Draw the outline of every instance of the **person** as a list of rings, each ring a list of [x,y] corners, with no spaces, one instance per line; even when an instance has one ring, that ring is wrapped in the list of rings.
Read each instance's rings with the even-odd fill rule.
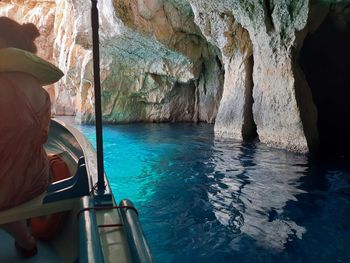
[[[41,85],[52,83],[62,77],[63,73],[51,64],[34,55],[37,50],[34,40],[40,35],[38,29],[32,24],[20,24],[6,17],[0,17],[0,212],[24,203],[46,191],[49,178],[49,165],[48,158],[43,146],[47,139],[51,112],[51,105],[49,95]],[[1,225],[1,227],[15,238],[15,246],[25,258],[37,254],[36,241],[27,229],[24,220]]]

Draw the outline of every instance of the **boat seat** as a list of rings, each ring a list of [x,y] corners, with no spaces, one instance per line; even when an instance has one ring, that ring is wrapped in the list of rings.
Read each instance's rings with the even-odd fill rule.
[[[70,210],[74,208],[78,202],[80,198],[68,199],[60,201],[49,203],[43,204],[43,201],[46,195],[46,192],[42,194],[27,202],[17,206],[0,212],[0,225],[7,223],[26,219],[34,217],[42,216],[54,213]]]
[[[26,219],[28,218],[41,216],[73,209],[77,204],[81,196],[88,195],[90,194],[89,183],[84,159],[80,158],[78,162],[78,167],[76,173],[73,177],[50,184],[46,192],[25,203],[9,209],[0,212],[0,224]]]
[[[47,190],[47,194],[43,200],[43,203],[48,203],[81,196],[88,195],[90,193],[88,177],[85,162],[84,157],[81,157],[78,162],[78,167],[75,175],[69,178],[55,182],[49,185]]]

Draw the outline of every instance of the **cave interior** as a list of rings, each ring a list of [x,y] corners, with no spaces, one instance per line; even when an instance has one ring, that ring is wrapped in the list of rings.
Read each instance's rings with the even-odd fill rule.
[[[312,94],[317,110],[317,125],[319,137],[319,149],[322,156],[344,156],[349,157],[350,139],[349,141],[350,127],[350,104],[349,100],[350,96],[350,4],[341,9],[331,11],[324,21],[317,30],[307,35],[299,57],[299,63],[304,73]]]

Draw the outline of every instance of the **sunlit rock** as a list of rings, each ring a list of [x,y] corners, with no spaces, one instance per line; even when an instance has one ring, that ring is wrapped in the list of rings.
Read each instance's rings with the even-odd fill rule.
[[[242,139],[257,139],[269,145],[301,152],[305,152],[316,149],[319,143],[317,121],[318,116],[308,82],[298,63],[300,52],[307,34],[316,32],[329,13],[329,1],[301,1],[167,0],[99,0],[100,20],[100,44],[103,115],[104,120],[111,123],[130,122],[201,121],[215,124],[216,135]],[[53,103],[54,114],[74,115],[83,122],[94,122],[94,103],[90,14],[90,1],[76,0],[34,1],[6,0],[0,2],[0,14],[11,17],[21,23],[32,22],[37,25],[42,35],[37,40],[39,55],[57,64],[66,74],[58,84],[48,87]],[[335,20],[339,28],[348,29],[347,19],[341,18]]]
[[[216,124],[216,133],[238,138],[252,137],[256,123],[257,133],[261,141],[273,146],[304,152],[317,144],[316,112],[309,89],[303,77],[296,62],[296,56],[305,35],[300,32],[306,31],[308,20],[309,5],[307,1],[289,1],[285,2],[275,1],[254,2],[246,1],[190,1],[196,15],[196,20],[208,40],[220,48],[225,66],[225,82],[223,98],[221,102]],[[253,104],[253,118],[248,110]],[[253,51],[253,60],[248,60]],[[249,98],[252,89],[253,97]],[[248,76],[252,73],[252,79]]]
[[[163,1],[157,0],[139,1],[121,1],[99,0],[100,16],[100,35],[101,73],[103,92],[103,110],[104,120],[109,122],[158,121],[199,121],[214,122],[221,96],[222,72],[214,50],[204,39],[194,21],[190,5],[185,1]],[[90,19],[90,1],[23,1],[2,1],[1,13],[20,22],[32,22],[38,26],[42,34],[37,43],[40,50],[39,55],[54,62],[65,72],[65,77],[51,89],[54,114],[74,115],[83,122],[93,121],[94,115],[91,30]]]
[[[208,54],[206,41],[201,37],[200,32],[191,18],[191,13],[182,14],[178,9],[169,2],[157,1],[107,1],[99,1],[100,14],[101,66],[103,93],[103,110],[104,120],[109,122],[168,121],[214,121],[219,99],[214,104],[209,101],[208,105],[213,109],[209,115],[197,114],[202,110],[207,111],[207,104],[196,106],[197,83],[204,63],[203,53]],[[89,21],[90,4],[85,1],[60,1],[61,7],[58,16],[63,18],[57,30],[57,35],[61,36],[61,41],[56,39],[55,44],[59,64],[67,73],[65,78],[57,87],[59,96],[56,101],[56,107],[57,113],[66,113],[67,103],[71,102],[78,118],[85,122],[93,121],[93,104],[92,79],[91,31]],[[214,96],[221,97],[216,95],[218,89],[214,87]]]
[[[239,139],[250,137],[255,133],[251,110],[252,106],[252,90],[253,86],[252,79],[252,70],[253,66],[252,53],[252,44],[247,31],[238,23],[230,12],[224,9],[220,10],[215,8],[211,9],[209,5],[196,1],[192,1],[192,6],[195,12],[195,22],[198,24],[208,41],[220,49],[225,72],[225,76],[223,92],[215,125],[215,132],[221,136],[231,137]]]
[[[54,62],[53,51],[53,43],[55,36],[53,30],[55,19],[55,15],[56,5],[54,0],[42,1],[30,1],[20,0],[16,1],[6,0],[2,0],[0,3],[0,16],[4,16],[9,17],[21,24],[26,23],[32,23],[36,25],[41,35],[36,39],[35,43],[37,46],[38,51],[37,53],[39,56],[52,62]],[[54,101],[55,94],[53,85],[45,87],[48,91],[50,95],[52,101]]]
[[[123,26],[127,29],[126,33],[128,37],[121,41],[116,42],[119,46],[139,44],[133,53],[141,53],[131,65],[124,63],[129,71],[133,64],[140,63],[140,57],[148,62],[140,65],[141,71],[134,71],[135,77],[131,86],[134,87],[133,96],[128,103],[117,99],[122,104],[116,113],[120,115],[126,105],[139,104],[137,115],[131,119],[127,109],[128,116],[124,121],[199,121],[214,122],[222,93],[222,73],[219,61],[215,59],[217,55],[212,47],[204,39],[195,23],[190,5],[186,1],[134,0],[126,1],[114,0],[113,3],[117,17],[121,19]],[[150,77],[154,84],[152,89],[139,86],[144,83],[148,84]],[[160,93],[163,98],[155,102],[152,98],[154,92]],[[136,40],[128,44],[131,35]],[[153,56],[155,61],[149,61]],[[142,54],[138,49],[143,49]],[[159,51],[164,49],[164,53]],[[149,65],[153,68],[148,69]],[[147,98],[148,94],[151,98]]]

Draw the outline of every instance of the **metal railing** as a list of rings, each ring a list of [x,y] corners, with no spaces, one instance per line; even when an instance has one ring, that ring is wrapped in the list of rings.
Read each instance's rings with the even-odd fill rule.
[[[138,216],[136,209],[125,208],[121,208],[120,211],[123,222],[124,229],[127,234],[127,238],[134,263],[151,263],[155,262],[142,229]],[[125,199],[120,202],[120,207],[134,207],[133,203],[129,200]]]

